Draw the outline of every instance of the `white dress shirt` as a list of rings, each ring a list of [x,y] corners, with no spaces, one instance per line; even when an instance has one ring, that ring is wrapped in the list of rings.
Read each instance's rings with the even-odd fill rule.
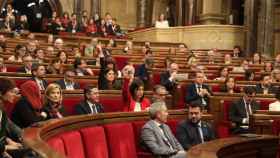
[[[278,100],[274,102],[269,104],[269,111],[280,111],[280,102]]]

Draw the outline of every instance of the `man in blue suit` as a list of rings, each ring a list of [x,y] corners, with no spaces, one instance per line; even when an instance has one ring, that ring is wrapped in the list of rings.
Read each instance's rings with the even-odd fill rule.
[[[205,79],[204,73],[200,72],[197,72],[196,75],[195,82],[193,83],[189,86],[187,88],[185,100],[187,104],[188,104],[194,101],[200,101],[203,109],[208,109],[209,97],[210,97],[212,92],[211,91],[209,87],[205,84],[204,83],[204,77]]]

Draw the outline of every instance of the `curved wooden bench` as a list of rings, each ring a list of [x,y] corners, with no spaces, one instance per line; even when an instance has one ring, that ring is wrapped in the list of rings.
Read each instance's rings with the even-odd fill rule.
[[[96,158],[100,157],[120,158],[148,157],[152,156],[142,151],[138,145],[140,131],[145,122],[149,119],[148,113],[142,112],[138,113],[112,113],[93,115],[87,115],[64,118],[59,120],[58,119],[40,123],[35,127],[31,127],[24,130],[24,143],[30,147],[42,157],[51,158],[77,157],[82,158],[87,158],[91,157]],[[178,111],[169,111],[169,119],[168,123],[172,131],[176,131],[176,126],[178,122],[186,118],[187,112],[182,110]],[[212,120],[212,116],[207,114],[203,115],[203,119],[210,121]]]

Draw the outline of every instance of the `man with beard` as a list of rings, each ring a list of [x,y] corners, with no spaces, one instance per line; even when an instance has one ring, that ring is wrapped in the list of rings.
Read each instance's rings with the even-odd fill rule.
[[[215,138],[214,131],[210,125],[208,123],[201,120],[202,116],[202,105],[200,105],[200,102],[196,101],[192,102],[189,106],[188,115],[188,119],[185,120],[181,122],[177,125],[176,135],[178,139],[178,140],[185,150],[189,150],[192,146],[212,140]]]
[[[277,87],[276,89],[272,84],[272,81],[271,76],[267,74],[268,75],[264,75],[262,78],[262,79],[261,83],[257,84],[256,87],[256,93],[261,94],[266,94],[264,95],[271,94],[272,94],[276,92],[277,91]]]

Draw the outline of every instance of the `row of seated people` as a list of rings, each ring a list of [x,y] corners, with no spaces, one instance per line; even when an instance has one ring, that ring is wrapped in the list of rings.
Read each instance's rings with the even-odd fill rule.
[[[46,119],[55,118],[59,118],[63,117],[63,112],[60,106],[61,98],[61,91],[57,85],[53,84],[49,85],[48,89],[45,91],[44,102],[46,106],[42,109],[41,99],[38,100],[39,94],[32,91],[38,91],[38,88],[34,82],[29,81],[22,85],[22,92],[21,92],[24,97],[19,100],[19,106],[14,110],[18,111],[12,114],[12,119],[15,123],[19,125],[25,121],[42,121]],[[143,131],[141,136],[146,147],[148,147],[149,151],[156,155],[172,155],[177,153],[184,154],[183,149],[174,136],[172,136],[170,129],[165,125],[168,113],[165,103],[161,101],[157,101],[149,110],[153,120],[143,127]],[[202,107],[197,104],[192,104],[195,106],[190,106],[189,115],[191,122],[187,121],[178,125],[177,136],[182,144],[186,150],[192,146],[200,143],[214,139],[214,132],[212,128],[207,124],[203,122],[200,122],[202,111]],[[91,87],[85,90],[85,97],[89,99],[82,103],[77,106],[77,110],[83,114],[90,113],[95,113],[102,112],[102,106],[97,104],[94,102],[93,106],[85,107],[85,102],[87,102],[90,106],[90,101],[98,98],[98,92],[96,88]],[[148,139],[153,136],[148,134],[149,133],[145,127],[146,126],[149,128],[149,126],[154,124],[157,125],[156,122],[163,125],[163,133],[166,131],[173,137],[170,137],[163,134],[163,136],[167,136],[161,141],[166,141],[171,143],[171,146],[168,145],[168,148],[165,148],[166,143],[158,144],[159,146],[155,148],[154,146],[156,142],[152,142]],[[15,88],[11,81],[3,78],[1,83],[6,83],[1,87],[1,91],[3,95],[2,98],[3,103],[9,101],[13,102],[15,95]],[[14,150],[10,151],[9,148],[5,148],[5,152],[13,154],[14,151],[23,149],[21,144],[13,142],[3,142],[2,146],[12,146]],[[196,132],[196,128],[198,128],[197,124],[201,124],[200,129],[200,133]],[[157,148],[162,148],[162,150],[166,150],[166,152],[158,152]],[[191,132],[190,135],[185,136],[185,130]],[[189,130],[185,126],[185,122],[189,126],[193,128]],[[79,151],[81,146],[76,146],[79,148],[72,151],[73,152]],[[137,153],[135,151],[131,151],[132,155]],[[2,114],[7,117],[4,111],[2,110]],[[2,137],[7,138],[7,135],[3,134]],[[60,145],[58,150],[62,149]],[[70,151],[68,156],[71,156]],[[29,103],[25,102],[29,100]],[[158,133],[154,136],[155,136],[161,133]],[[76,141],[80,141],[78,138]],[[179,149],[182,150],[179,153]],[[185,137],[190,137],[189,139]],[[185,141],[186,138],[188,142]],[[30,108],[27,104],[29,104]],[[75,136],[72,138],[76,138]],[[79,155],[83,157],[85,156]]]

